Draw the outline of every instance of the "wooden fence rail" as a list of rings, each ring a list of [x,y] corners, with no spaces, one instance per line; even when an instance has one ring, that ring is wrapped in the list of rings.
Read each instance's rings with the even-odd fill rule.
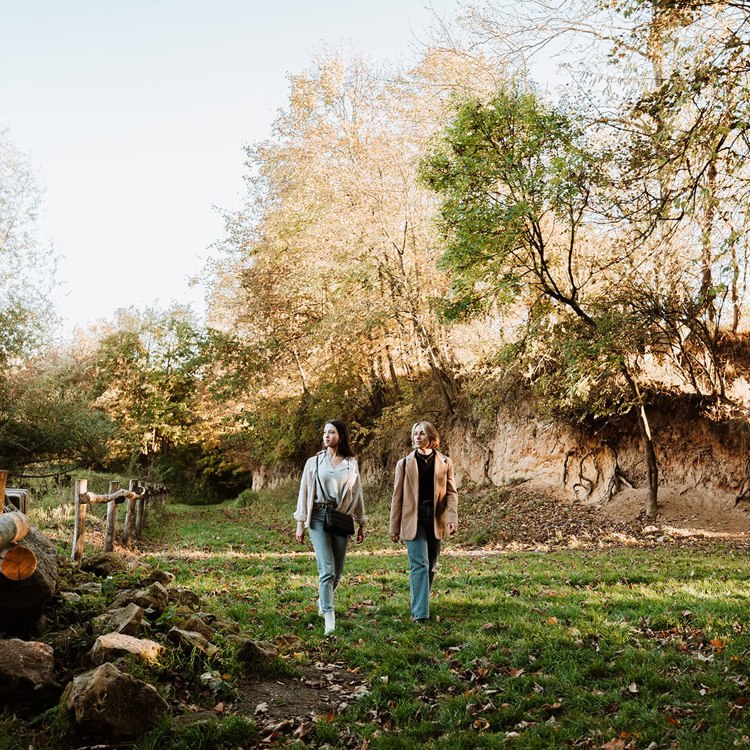
[[[119,482],[110,482],[108,495],[99,495],[88,491],[88,480],[78,479],[74,481],[75,502],[74,532],[71,559],[79,563],[83,556],[87,509],[89,504],[108,503],[104,547],[105,552],[113,551],[116,528],[117,506],[126,502],[126,512],[121,542],[124,547],[130,548],[134,539],[140,538],[146,515],[146,499],[164,504],[170,492],[166,486],[141,483],[137,480],[130,480],[128,490],[119,488]]]

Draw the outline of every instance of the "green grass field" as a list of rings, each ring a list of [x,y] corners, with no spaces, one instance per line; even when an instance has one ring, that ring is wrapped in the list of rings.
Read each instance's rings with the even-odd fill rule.
[[[363,546],[350,548],[345,579],[337,595],[337,638],[326,642],[315,607],[317,589],[315,563],[308,546],[300,549],[292,537],[293,488],[247,495],[243,508],[234,503],[205,507],[171,506],[153,542],[169,542],[168,551],[150,556],[151,563],[170,568],[182,583],[193,586],[218,611],[233,618],[253,637],[268,639],[291,633],[302,639],[308,651],[297,658],[338,660],[367,678],[372,692],[355,702],[313,741],[301,746],[338,745],[336,728],[348,727],[366,748],[728,748],[750,744],[750,637],[747,620],[750,564],[744,551],[720,546],[637,548],[516,553],[461,549],[460,540],[445,546],[432,600],[432,620],[426,627],[413,624],[409,618],[407,564],[404,548],[390,543],[385,533],[386,502],[382,497],[372,506],[372,531]],[[470,500],[464,500],[463,513],[470,513]]]
[[[170,505],[150,518],[140,548],[145,562],[174,572],[177,584],[188,585],[204,598],[204,607],[236,622],[247,636],[274,641],[285,635],[304,645],[287,657],[285,668],[293,671],[317,662],[337,663],[367,681],[369,693],[352,701],[341,715],[325,717],[304,739],[283,735],[270,744],[252,744],[246,731],[254,716],[238,717],[232,707],[211,731],[163,727],[138,741],[135,750],[201,750],[257,747],[394,749],[441,748],[602,748],[606,750],[673,748],[731,748],[750,745],[750,636],[748,612],[750,562],[746,550],[739,547],[658,545],[518,552],[461,547],[477,535],[471,524],[473,498],[466,492],[460,509],[467,522],[455,540],[445,545],[433,593],[431,622],[425,626],[413,624],[409,616],[406,550],[387,539],[388,490],[385,486],[369,491],[370,533],[362,546],[351,545],[345,577],[337,593],[337,636],[324,640],[316,608],[317,582],[315,563],[309,543],[299,547],[293,536],[296,486],[288,485],[275,490],[244,494],[239,500],[212,506]],[[0,724],[0,749],[36,747],[33,743],[13,744],[12,718]],[[68,521],[40,512],[57,532],[58,546],[65,552]],[[228,690],[238,689],[239,674],[232,674],[229,660]]]

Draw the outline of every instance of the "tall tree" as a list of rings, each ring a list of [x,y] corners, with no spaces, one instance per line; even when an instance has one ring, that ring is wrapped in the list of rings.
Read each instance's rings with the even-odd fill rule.
[[[528,71],[556,59],[563,64],[562,80],[568,81],[566,95],[619,156],[613,172],[608,220],[618,227],[619,241],[640,253],[637,296],[640,306],[635,315],[661,316],[662,341],[652,350],[691,391],[723,400],[729,398],[721,352],[726,332],[741,330],[746,307],[749,252],[747,243],[748,131],[748,44],[750,40],[749,7],[743,2],[648,0],[531,0],[512,4],[500,0],[467,7],[462,17],[469,44],[506,62],[521,60]]]
[[[577,124],[566,114],[542,103],[534,93],[507,86],[486,102],[471,100],[458,106],[454,118],[424,164],[423,175],[427,183],[443,196],[442,225],[447,247],[442,262],[450,271],[452,285],[447,312],[454,316],[468,315],[516,302],[519,296],[527,298],[529,307],[552,318],[571,317],[580,325],[556,326],[554,332],[595,344],[584,348],[588,357],[595,350],[600,361],[610,362],[610,376],[624,379],[637,419],[647,460],[649,492],[646,514],[653,517],[657,511],[658,469],[643,397],[638,379],[637,361],[632,348],[623,347],[611,330],[627,328],[627,317],[615,318],[611,311],[617,283],[632,267],[633,257],[622,253],[595,221],[602,187],[606,185],[608,154],[594,151]],[[545,304],[535,303],[534,296]]]
[[[214,277],[214,325],[234,335],[236,364],[246,362],[256,390],[245,398],[249,409],[269,397],[302,399],[324,383],[340,383],[353,404],[366,398],[373,412],[381,407],[386,394],[398,392],[398,378],[425,371],[432,374],[446,411],[453,409],[457,392],[455,359],[450,336],[433,315],[432,303],[445,289],[444,275],[435,265],[440,252],[433,222],[437,201],[416,179],[418,155],[437,125],[459,77],[453,78],[460,66],[448,64],[448,55],[436,53],[416,69],[402,75],[387,76],[361,60],[337,54],[320,56],[310,71],[292,77],[289,105],[277,120],[272,137],[247,151],[251,173],[246,208],[227,217],[227,261],[217,267]],[[466,78],[482,79],[481,64],[463,73]]]

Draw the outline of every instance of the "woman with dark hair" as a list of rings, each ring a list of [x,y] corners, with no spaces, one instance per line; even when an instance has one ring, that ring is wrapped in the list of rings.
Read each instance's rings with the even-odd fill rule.
[[[309,529],[311,541],[315,552],[319,577],[319,591],[318,608],[325,621],[325,635],[331,635],[335,629],[334,594],[343,572],[348,540],[348,536],[339,536],[324,529],[325,510],[329,507],[353,516],[359,525],[356,540],[358,544],[364,540],[364,526],[366,522],[361,481],[357,462],[351,449],[346,425],[338,420],[331,420],[325,424],[323,432],[323,450],[308,459],[303,470],[296,510],[293,517],[297,520],[296,539],[300,544],[304,542],[305,527]]]
[[[429,620],[429,598],[441,546],[441,540],[457,531],[457,493],[451,459],[439,452],[440,440],[437,430],[430,422],[422,421],[412,426],[412,439],[415,450],[397,463],[390,513],[389,534],[394,542],[405,541],[410,565],[410,601],[412,618],[420,624]]]

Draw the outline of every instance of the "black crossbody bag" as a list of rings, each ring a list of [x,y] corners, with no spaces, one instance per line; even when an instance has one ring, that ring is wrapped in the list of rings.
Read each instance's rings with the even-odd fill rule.
[[[354,518],[350,515],[336,510],[336,503],[326,496],[324,489],[320,480],[318,471],[319,459],[316,462],[316,478],[321,495],[325,502],[324,530],[339,536],[352,536],[354,533]]]

